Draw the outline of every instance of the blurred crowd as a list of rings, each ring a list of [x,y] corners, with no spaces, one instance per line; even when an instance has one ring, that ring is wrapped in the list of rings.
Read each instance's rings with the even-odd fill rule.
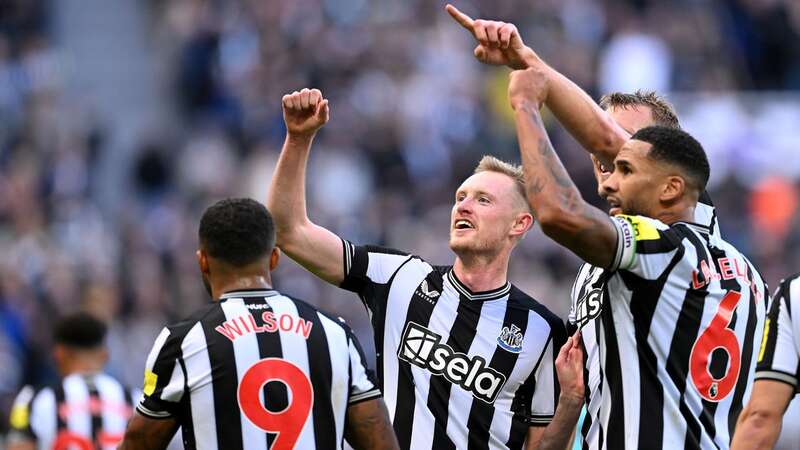
[[[220,198],[245,195],[263,200],[284,135],[280,104],[282,94],[305,87],[319,87],[331,102],[331,120],[315,143],[309,169],[309,211],[313,220],[358,243],[378,243],[415,252],[438,265],[453,262],[446,240],[454,189],[486,152],[514,161],[518,152],[506,96],[507,69],[482,66],[472,58],[472,40],[444,11],[444,2],[425,0],[151,0],[142,4],[149,20],[146,31],[153,54],[167,69],[163,81],[172,110],[170,122],[139,140],[119,180],[101,177],[100,165],[115,130],[87,104],[71,102],[66,79],[81,63],[68,64],[52,28],[53,3],[43,0],[5,0],[0,3],[0,365],[0,416],[7,414],[9,401],[22,383],[42,383],[55,377],[49,354],[51,323],[62,313],[84,307],[111,323],[109,372],[132,386],[141,384],[144,359],[159,329],[208,301],[195,261],[197,221],[204,208]],[[711,155],[714,197],[725,236],[748,254],[773,286],[781,277],[800,270],[800,216],[797,212],[800,138],[792,131],[800,121],[800,91],[800,2],[793,0],[513,0],[456,1],[469,15],[516,22],[525,41],[547,61],[598,98],[604,91],[649,88],[672,94],[685,128],[699,136]],[[529,235],[512,258],[511,280],[564,317],[578,260],[536,231]],[[322,284],[286,258],[275,274],[276,287],[346,317],[366,344],[371,342],[366,313],[355,296]],[[599,205],[587,155],[554,123],[550,137],[586,198]],[[123,197],[101,202],[109,182],[125,185]]]

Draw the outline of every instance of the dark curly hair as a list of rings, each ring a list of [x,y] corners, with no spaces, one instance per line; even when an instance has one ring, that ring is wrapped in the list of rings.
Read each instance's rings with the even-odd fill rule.
[[[247,198],[234,198],[222,200],[209,207],[204,213],[200,221],[199,232],[199,239],[201,247],[213,258],[218,259],[234,266],[239,267],[252,263],[271,252],[275,243],[275,229],[272,217],[264,205],[254,200]]]
[[[91,315],[85,312],[78,312],[63,317],[56,323],[54,333],[54,339],[55,343],[78,349],[93,349],[99,347],[103,344],[107,331],[107,326],[103,322]]]
[[[696,139],[686,132],[676,128],[661,126],[651,126],[640,129],[630,138],[649,143],[652,147],[647,155],[654,160],[667,162],[680,168],[694,186],[700,192],[704,191],[710,175],[710,166],[705,152],[702,146]]]

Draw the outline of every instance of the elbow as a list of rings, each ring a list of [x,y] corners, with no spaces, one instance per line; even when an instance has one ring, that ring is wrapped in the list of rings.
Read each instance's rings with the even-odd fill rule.
[[[743,411],[740,423],[736,430],[736,434],[743,433],[747,439],[754,440],[763,443],[774,442],[780,432],[782,421],[782,414],[777,411],[763,408],[748,408]]]
[[[575,225],[576,219],[570,211],[555,205],[547,205],[536,210],[536,218],[543,232],[549,237],[555,239],[569,233],[575,229]]]

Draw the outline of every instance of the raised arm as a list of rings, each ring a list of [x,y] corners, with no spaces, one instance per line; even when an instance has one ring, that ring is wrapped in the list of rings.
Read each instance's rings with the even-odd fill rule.
[[[513,69],[537,68],[547,82],[541,87],[542,101],[577,141],[589,152],[597,157],[608,168],[621,147],[630,135],[622,128],[582,89],[562,74],[548,65],[529,47],[525,45],[516,27],[512,24],[498,21],[482,20],[474,20],[451,5],[446,5],[447,11],[455,20],[472,34],[478,42],[474,52],[476,58],[483,63],[494,65],[505,65]]]
[[[317,89],[304,89],[282,97],[283,116],[287,126],[287,135],[272,180],[267,199],[267,206],[274,218],[277,235],[276,245],[290,257],[311,272],[332,284],[339,285],[344,277],[343,254],[342,240],[330,231],[311,222],[308,217],[306,210],[305,180],[307,163],[311,146],[317,131],[329,120],[329,107],[328,102]]]
[[[587,262],[600,267],[610,267],[615,260],[617,245],[617,230],[607,215],[584,201],[552,147],[539,114],[542,98],[542,86],[546,81],[545,77],[537,68],[513,71],[510,76],[509,95],[514,114],[526,183],[527,198],[542,229],[547,235],[572,251]]]

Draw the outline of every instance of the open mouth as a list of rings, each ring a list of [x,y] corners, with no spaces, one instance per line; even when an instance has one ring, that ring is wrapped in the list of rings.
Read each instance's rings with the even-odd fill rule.
[[[454,225],[454,229],[458,230],[473,229],[475,228],[473,224],[468,220],[464,219],[459,219],[455,221]]]

